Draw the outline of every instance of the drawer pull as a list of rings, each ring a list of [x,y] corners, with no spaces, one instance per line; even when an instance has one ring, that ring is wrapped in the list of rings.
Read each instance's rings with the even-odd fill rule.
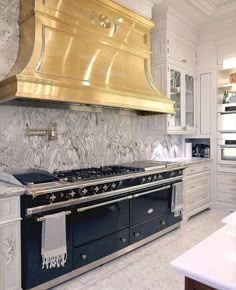
[[[160,224],[165,225],[167,223],[164,221],[160,221]]]
[[[127,241],[127,239],[123,238],[120,239],[121,242],[126,243]]]
[[[87,259],[87,255],[83,254],[82,253],[81,257],[84,261],[85,260]]]
[[[133,234],[135,237],[139,237],[140,235],[138,232],[134,232]]]

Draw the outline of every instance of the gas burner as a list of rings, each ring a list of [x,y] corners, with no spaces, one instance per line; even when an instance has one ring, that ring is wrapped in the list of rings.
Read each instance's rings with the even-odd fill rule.
[[[67,181],[73,182],[79,180],[86,180],[93,179],[102,178],[121,175],[138,172],[142,172],[144,170],[140,168],[125,167],[116,165],[112,165],[114,166],[105,166],[96,168],[92,167],[93,168],[78,169],[62,171],[55,171],[54,174],[57,178],[62,179],[69,180]]]

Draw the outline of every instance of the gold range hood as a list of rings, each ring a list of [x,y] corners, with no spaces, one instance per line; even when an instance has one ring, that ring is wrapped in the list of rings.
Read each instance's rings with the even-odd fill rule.
[[[17,60],[15,65],[9,74],[0,84],[0,103],[16,100],[33,101],[37,103],[41,102],[90,105],[130,109],[153,112],[168,113],[174,113],[173,106],[174,102],[164,96],[156,86],[151,76],[150,63],[151,56],[150,45],[150,30],[154,26],[153,22],[110,0],[21,0],[20,23],[20,46]]]

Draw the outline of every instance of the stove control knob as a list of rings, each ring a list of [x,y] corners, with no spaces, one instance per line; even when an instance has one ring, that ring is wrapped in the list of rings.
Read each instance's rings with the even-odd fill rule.
[[[83,254],[81,254],[81,258],[84,260],[88,259],[87,258],[87,255]]]
[[[80,193],[82,195],[80,196],[85,196],[87,194],[88,190],[85,188],[83,188]]]
[[[107,184],[106,183],[103,187],[103,192],[106,192],[108,188]]]
[[[56,197],[56,195],[52,193],[50,197],[49,198],[49,202],[52,203],[55,201]]]
[[[153,177],[153,181],[156,181],[158,179],[157,175],[154,175]]]
[[[70,195],[71,199],[72,197],[73,199],[76,194],[76,192],[72,190],[69,195]]]
[[[139,237],[140,234],[138,232],[134,232],[133,234],[135,237]]]
[[[170,177],[174,177],[175,176],[175,172],[173,171],[171,172],[170,173]]]
[[[113,182],[111,186],[111,187],[113,190],[117,187],[116,183]]]
[[[95,186],[94,191],[95,194],[99,192],[100,189],[99,186]]]
[[[144,177],[142,177],[141,182],[142,183],[144,184],[146,182],[146,178]]]
[[[123,238],[120,239],[121,242],[126,243],[127,241],[127,239]]]

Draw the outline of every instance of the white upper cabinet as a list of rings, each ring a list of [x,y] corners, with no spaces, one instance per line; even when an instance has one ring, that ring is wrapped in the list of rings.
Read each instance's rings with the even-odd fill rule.
[[[196,64],[196,49],[174,38],[169,37],[167,40],[167,49],[168,57],[173,60],[177,61],[182,68],[188,68],[192,70],[195,70]]]
[[[169,83],[168,90],[168,94],[175,103],[174,107],[175,109],[175,115],[168,115],[168,132],[180,132],[188,134],[196,132],[195,131],[195,78],[194,74],[183,69],[171,65],[168,66]]]

